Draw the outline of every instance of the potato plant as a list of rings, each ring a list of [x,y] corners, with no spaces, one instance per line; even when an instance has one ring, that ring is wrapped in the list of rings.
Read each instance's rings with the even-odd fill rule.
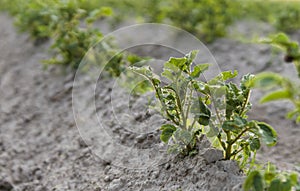
[[[227,0],[164,0],[166,1],[153,0],[149,1],[145,0],[125,0],[121,2],[114,0],[104,0],[100,2],[95,0],[90,2],[90,3],[94,2],[94,4],[107,6],[109,5],[115,9],[114,19],[119,22],[129,16],[134,17],[145,22],[151,22],[164,23],[176,26],[194,34],[198,37],[207,42],[211,42],[217,38],[226,35],[227,26],[231,24],[236,16],[237,12],[235,8],[238,6],[237,1]]]
[[[48,64],[58,64],[72,67],[76,69],[78,67],[81,60],[88,49],[102,38],[101,32],[97,29],[93,28],[93,23],[98,19],[112,15],[112,10],[108,7],[101,7],[97,9],[83,9],[81,8],[84,3],[84,0],[69,0],[63,1],[59,0],[47,1],[29,0],[23,1],[17,0],[13,0],[8,5],[15,13],[14,5],[19,5],[18,10],[14,15],[15,17],[15,23],[21,32],[29,32],[30,36],[38,43],[45,39],[51,39],[52,44],[50,48],[54,54],[54,57],[44,62]]]
[[[295,80],[292,80],[279,74],[270,72],[264,72],[257,75],[255,79],[252,83],[252,86],[258,88],[263,88],[266,90],[272,90],[260,99],[261,103],[272,102],[270,101],[288,100],[294,104],[295,108],[287,114],[287,117],[291,119],[295,119],[298,124],[300,121],[300,83]],[[285,34],[279,33],[263,40],[261,42],[270,44],[279,48],[285,52],[284,60],[288,63],[294,63],[290,66],[295,68],[298,74],[299,79],[300,77],[300,51],[298,43],[290,40]]]
[[[284,172],[277,170],[275,166],[269,163],[266,168],[262,168],[260,167],[256,169],[251,171],[248,175],[243,185],[243,189],[246,191],[251,191],[249,190],[258,191],[289,191],[293,190],[298,191],[300,190],[300,184],[298,181],[298,174],[294,172]]]
[[[27,32],[30,34],[31,38],[37,42],[41,41],[41,40],[50,38],[52,33],[51,18],[55,13],[54,9],[50,7],[56,6],[57,1],[45,1],[27,0],[24,2],[14,0],[15,4],[19,4],[19,10],[18,12],[15,16],[15,24],[21,32]]]
[[[54,39],[54,43],[52,44],[51,49],[55,52],[55,56],[51,59],[46,61],[46,63],[67,65],[72,67],[76,69],[78,67],[81,60],[88,49],[102,38],[102,34],[99,30],[92,27],[92,23],[97,19],[103,16],[107,16],[111,14],[111,9],[103,7],[89,12],[79,8],[73,1],[70,1],[66,3],[61,3],[55,10],[55,14],[51,15],[51,20],[49,24],[51,26],[52,33],[51,37]],[[81,21],[83,21],[86,27],[81,27]]]
[[[133,71],[145,77],[152,84],[161,107],[162,114],[170,122],[161,126],[161,133],[160,137],[163,142],[170,144],[169,148],[169,152],[188,155],[197,153],[197,147],[202,135],[206,135],[213,143],[213,145],[223,150],[225,160],[234,159],[239,160],[241,165],[244,165],[249,157],[259,149],[262,142],[270,146],[275,145],[277,135],[273,128],[269,125],[265,123],[253,120],[248,120],[246,115],[252,105],[249,103],[250,89],[247,85],[253,78],[252,74],[244,76],[239,87],[238,85],[227,81],[237,76],[237,72],[225,71],[207,82],[199,80],[201,74],[210,66],[206,64],[193,65],[193,61],[196,57],[197,51],[193,51],[182,58],[171,58],[165,63],[161,77],[152,72],[151,67],[130,67]]]
[[[201,1],[187,0],[176,0],[169,2],[164,10],[166,17],[170,19],[172,24],[188,31],[194,34],[207,42],[211,42],[217,38],[222,37],[226,35],[227,26],[231,24],[236,14],[235,9],[234,10],[236,4],[235,1],[221,0],[205,0]]]

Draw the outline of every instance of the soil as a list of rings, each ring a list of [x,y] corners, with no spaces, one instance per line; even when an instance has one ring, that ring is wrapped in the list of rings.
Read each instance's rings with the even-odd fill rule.
[[[89,75],[77,74],[74,82],[75,72],[55,66],[51,66],[46,69],[41,64],[41,60],[51,57],[48,52],[49,42],[35,46],[26,34],[18,34],[13,25],[13,20],[5,14],[0,14],[0,122],[0,191],[15,191],[80,190],[89,191],[126,190],[240,190],[244,178],[235,161],[222,161],[219,151],[210,147],[208,141],[204,140],[200,143],[198,155],[184,159],[165,154],[165,146],[159,142],[159,127],[166,122],[153,107],[144,107],[155,97],[151,93],[141,96],[134,97],[111,79],[105,77],[97,79],[94,86],[95,79]],[[253,94],[253,110],[250,114],[250,118],[264,121],[270,123],[278,132],[278,144],[271,148],[263,147],[258,154],[258,160],[274,162],[280,169],[299,171],[300,157],[300,127],[292,121],[285,119],[285,114],[292,106],[288,103],[282,102],[260,105],[258,101],[262,93],[256,90]],[[242,43],[230,38],[222,38],[207,46],[222,70],[238,70],[240,75],[248,73],[257,73],[263,71],[275,71],[296,79],[296,75],[292,65],[283,64],[281,55],[274,55],[268,46],[248,44]],[[252,22],[241,22],[233,26],[231,34],[238,32],[245,35],[256,33],[263,35],[274,30],[267,25],[260,25],[254,28]],[[99,119],[103,127],[94,127]],[[162,50],[158,56],[166,57]],[[299,40],[299,34],[295,33],[294,38]],[[91,90],[96,94],[90,95]]]

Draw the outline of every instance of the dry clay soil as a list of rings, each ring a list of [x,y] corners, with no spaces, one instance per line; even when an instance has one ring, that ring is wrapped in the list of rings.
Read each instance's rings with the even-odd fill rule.
[[[166,149],[159,141],[159,126],[166,122],[156,111],[150,108],[144,107],[153,96],[149,94],[128,100],[124,88],[116,87],[113,79],[105,78],[100,78],[95,88],[91,76],[80,75],[76,77],[80,90],[75,94],[84,101],[79,103],[72,101],[72,96],[74,72],[66,71],[62,72],[57,66],[44,69],[39,61],[51,57],[47,52],[48,42],[35,47],[26,34],[18,34],[13,25],[13,20],[5,14],[0,14],[0,152],[0,191],[20,190],[24,191],[71,190],[97,191],[116,190],[240,190],[244,177],[235,162],[221,160],[220,152],[212,148],[207,140],[203,140],[199,147],[199,154],[194,157],[180,158],[168,155],[158,151]],[[259,92],[254,92],[252,98],[254,106],[253,111],[249,114],[250,118],[264,121],[270,123],[278,132],[278,144],[272,148],[263,147],[258,154],[258,160],[274,162],[280,169],[297,170],[300,163],[300,127],[293,122],[285,119],[285,113],[292,106],[285,102],[259,105],[257,100],[263,95]],[[273,55],[269,47],[260,45],[244,44],[231,39],[220,39],[207,47],[215,56],[217,62],[222,70],[232,70],[236,69],[242,74],[264,71],[275,71],[291,77],[296,75],[292,66],[282,63],[281,56]],[[78,121],[74,122],[72,103],[81,104],[82,111],[75,112],[85,112],[84,117],[92,119],[99,117],[102,123],[107,127],[106,131],[92,127],[84,132],[77,126],[84,122]],[[260,33],[273,31],[271,27],[259,26],[250,22],[235,25],[234,31],[249,33],[252,28],[260,28]],[[95,105],[96,113],[90,109],[92,97],[96,99]],[[120,147],[117,148],[108,137],[113,137]],[[96,96],[92,96],[87,93],[91,89],[95,89]],[[121,146],[128,148],[134,148],[132,152],[125,149]],[[116,104],[112,109],[112,96]],[[85,135],[92,139],[85,140]],[[119,114],[118,121],[114,118]],[[148,155],[144,156],[144,149]]]

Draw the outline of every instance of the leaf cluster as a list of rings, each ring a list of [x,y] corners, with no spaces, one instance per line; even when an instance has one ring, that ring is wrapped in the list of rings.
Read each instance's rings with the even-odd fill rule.
[[[146,78],[154,87],[157,98],[160,102],[162,114],[169,122],[161,127],[161,140],[166,143],[170,144],[169,151],[175,153],[180,153],[185,155],[197,153],[197,145],[202,135],[206,136],[212,141],[213,145],[224,150],[224,159],[235,159],[239,160],[241,165],[245,164],[252,153],[259,149],[262,142],[270,146],[275,145],[277,135],[275,131],[272,127],[265,123],[247,119],[246,113],[249,111],[251,104],[249,103],[250,89],[247,84],[253,79],[253,75],[247,75],[242,78],[240,86],[228,81],[236,76],[238,72],[224,71],[214,78],[206,82],[200,79],[200,75],[209,68],[209,64],[201,64],[195,65],[193,62],[197,55],[197,51],[193,51],[181,58],[171,58],[164,65],[163,71],[160,76],[155,74],[150,67],[131,67],[132,70]]]
[[[299,191],[300,189],[300,184],[298,181],[298,174],[293,172],[282,172],[276,169],[275,165],[268,164],[268,166],[264,168],[259,168],[250,172],[247,177],[243,185],[243,189],[246,191],[251,191],[249,190],[258,191],[287,191],[294,190]]]
[[[39,42],[50,38],[52,43],[51,49],[54,54],[54,57],[44,62],[48,64],[58,64],[68,66],[76,69],[87,50],[102,38],[101,32],[97,29],[93,28],[93,23],[98,19],[112,15],[112,10],[107,7],[102,7],[97,9],[89,10],[81,8],[85,0],[68,0],[64,1],[58,0],[49,1],[27,0],[23,1],[17,0],[12,0],[11,5],[19,4],[18,10],[13,13],[15,17],[15,23],[21,32],[29,32],[30,36],[37,42]]]
[[[300,85],[299,82],[295,81],[276,73],[268,72],[264,72],[257,75],[256,78],[252,82],[251,86],[258,88],[262,88],[265,90],[272,90],[261,98],[261,103],[264,103],[272,101],[284,100],[288,100],[294,104],[295,108],[286,115],[289,119],[295,118],[298,124],[300,121],[300,93],[299,89]],[[282,33],[278,33],[280,34],[273,35],[268,38],[261,40],[262,43],[266,43],[276,47],[283,51],[285,54],[285,61],[288,63],[293,62],[294,65],[298,73],[298,77],[300,78],[300,51],[298,43],[290,40],[286,34]]]

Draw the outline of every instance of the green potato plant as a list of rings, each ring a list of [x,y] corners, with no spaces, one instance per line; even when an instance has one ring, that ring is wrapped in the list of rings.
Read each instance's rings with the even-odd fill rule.
[[[224,160],[235,159],[239,161],[241,165],[245,165],[249,157],[259,149],[262,142],[270,146],[275,145],[277,135],[274,129],[269,125],[265,123],[247,119],[247,113],[252,105],[249,102],[250,92],[250,88],[246,85],[253,79],[253,75],[247,75],[242,78],[240,86],[228,81],[236,76],[238,72],[225,71],[207,82],[199,80],[200,75],[209,68],[209,64],[192,65],[198,51],[193,51],[181,58],[171,58],[165,63],[161,77],[152,72],[151,67],[130,67],[133,71],[145,77],[152,85],[159,101],[162,115],[170,122],[161,126],[161,133],[160,137],[163,142],[170,143],[169,152],[174,153],[179,153],[185,155],[189,155],[197,153],[197,145],[200,141],[202,135],[207,136],[212,142],[215,147],[223,149],[224,153]]]
[[[166,17],[170,19],[172,24],[188,31],[194,34],[207,42],[211,42],[217,38],[222,37],[226,35],[227,27],[229,25],[232,23],[237,13],[235,9],[236,5],[236,1],[220,0],[205,0],[201,1],[187,0],[177,0],[175,1],[170,1],[165,9],[165,13]]]
[[[51,17],[56,14],[55,13],[53,8],[50,7],[56,6],[57,1],[45,1],[27,0],[24,2],[19,1],[15,0],[15,4],[19,4],[19,10],[15,16],[15,24],[18,28],[20,32],[27,32],[29,33],[31,38],[37,42],[42,40],[45,39],[49,39],[51,36],[52,32],[51,27],[52,29],[51,22]]]
[[[255,79],[252,82],[251,86],[258,88],[263,88],[266,90],[272,90],[263,97],[261,98],[260,102],[263,103],[271,102],[272,101],[287,100],[293,103],[294,109],[287,114],[288,119],[295,119],[298,124],[300,121],[300,85],[299,81],[293,80],[276,73],[270,72],[264,72],[257,75]],[[269,38],[264,39],[260,42],[270,44],[278,48],[284,52],[285,54],[284,60],[288,63],[292,63],[295,65],[290,67],[295,67],[300,79],[300,51],[298,43],[290,40],[286,34],[282,33],[278,33],[280,34],[273,35]]]
[[[279,6],[277,6],[276,13],[274,10],[274,15],[275,21],[274,23],[276,28],[280,31],[288,32],[292,32],[296,30],[300,29],[300,21],[299,23],[300,17],[300,5],[299,1],[295,1],[293,2],[286,2],[281,4],[280,9],[278,9]]]
[[[113,7],[115,13],[113,17],[115,21],[114,24],[123,20],[129,16],[136,18],[144,22],[153,22],[170,24],[181,28],[196,35],[198,37],[207,42],[211,42],[217,38],[222,37],[226,34],[227,28],[235,19],[238,12],[236,8],[238,7],[237,1],[227,0],[167,0],[163,1],[155,0],[147,1],[149,0],[125,0],[121,2],[114,0],[104,0],[100,2],[96,0],[91,0],[90,4]]]
[[[277,170],[275,166],[269,163],[268,164],[266,168],[262,168],[260,167],[255,170],[252,170],[248,175],[243,185],[243,190],[248,191],[289,191],[293,190],[298,191],[300,190],[300,182],[298,182],[298,174],[294,172],[284,172]]]
[[[71,67],[76,69],[84,55],[90,47],[96,43],[101,40],[102,36],[101,32],[97,29],[93,28],[92,24],[99,18],[104,16],[108,16],[111,14],[111,10],[109,8],[105,7],[88,12],[84,10],[79,8],[77,3],[73,1],[69,1],[60,3],[54,10],[55,14],[51,15],[51,20],[49,24],[51,27],[52,33],[51,37],[55,40],[51,47],[55,54],[54,58],[44,61],[49,64],[58,64],[71,66]],[[86,27],[81,27],[81,21],[83,21]]]
[[[75,69],[78,67],[81,60],[89,48],[99,41],[102,37],[101,31],[93,27],[93,23],[98,19],[112,15],[112,10],[108,7],[101,7],[97,9],[83,9],[81,8],[85,1],[86,0],[67,0],[63,1],[59,0],[48,1],[30,0],[20,1],[22,0],[13,0],[6,5],[11,8],[15,17],[15,23],[20,31],[29,33],[32,39],[34,39],[37,44],[45,39],[51,39],[52,44],[50,48],[53,54],[53,58],[43,61],[47,64],[57,64],[71,67]],[[18,11],[14,11],[17,9],[12,5],[18,5]]]

